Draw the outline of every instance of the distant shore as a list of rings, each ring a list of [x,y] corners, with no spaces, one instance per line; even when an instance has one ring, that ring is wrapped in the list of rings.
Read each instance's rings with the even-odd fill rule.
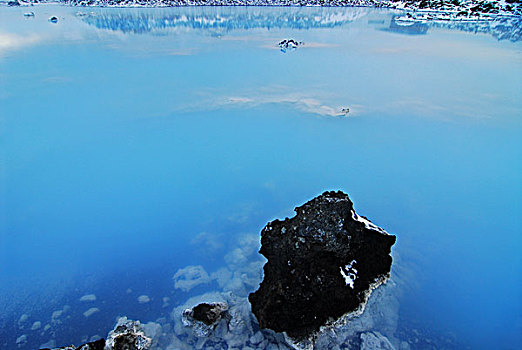
[[[2,0],[0,3],[9,6],[30,6],[34,4],[51,3],[57,3],[71,6],[90,7],[158,7],[203,6],[311,6],[334,7],[366,7],[399,9],[405,11],[405,16],[402,20],[406,23],[410,21],[464,21],[471,22],[495,20],[499,18],[515,18],[520,19],[522,15],[522,0],[487,1],[463,0],[442,1],[426,0],[63,0],[59,1],[37,0]]]
[[[52,4],[88,8],[164,8],[187,7],[299,7],[318,8],[322,7],[339,8],[345,7],[376,8],[395,10],[392,26],[392,30],[419,34],[425,33],[428,27],[435,27],[453,29],[475,33],[487,33],[500,40],[508,40],[514,42],[522,41],[522,0],[481,1],[469,0],[448,0],[444,1],[424,0],[0,0],[0,6],[20,6],[29,8],[34,5]],[[29,10],[27,16],[32,15]]]

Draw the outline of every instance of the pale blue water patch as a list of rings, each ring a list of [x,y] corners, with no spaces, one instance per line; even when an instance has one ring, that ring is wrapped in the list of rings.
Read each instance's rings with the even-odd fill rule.
[[[186,293],[174,288],[172,274],[188,265],[203,265],[210,273],[226,263],[224,257],[244,234],[257,234],[268,220],[292,215],[292,208],[327,189],[343,189],[351,195],[358,212],[399,237],[394,250],[409,273],[404,281],[397,334],[415,349],[427,348],[415,343],[413,329],[438,342],[438,348],[515,349],[521,345],[521,180],[521,44],[463,32],[432,28],[416,36],[393,30],[391,11],[363,9],[271,8],[93,9],[79,9],[89,16],[76,16],[77,8],[36,6],[34,19],[23,18],[24,9],[0,8],[0,87],[1,149],[0,344],[7,349],[17,349],[16,339],[26,333],[28,341],[21,349],[33,349],[51,339],[64,345],[109,332],[118,314],[146,321],[166,316],[190,296],[218,288],[214,282]],[[276,44],[287,37],[305,42],[294,52],[282,53]],[[52,323],[51,313],[66,306],[70,307],[60,324]],[[93,293],[98,297],[92,304],[78,301],[83,295]],[[83,313],[93,306],[101,310],[86,318]],[[34,321],[42,321],[42,330],[29,330]],[[141,305],[136,299],[147,294],[152,301]],[[56,26],[46,20],[53,14],[60,18]],[[351,108],[347,118],[340,116],[344,107]],[[17,321],[27,313],[27,324]],[[448,345],[440,339],[456,338]],[[171,299],[164,308],[163,297]]]

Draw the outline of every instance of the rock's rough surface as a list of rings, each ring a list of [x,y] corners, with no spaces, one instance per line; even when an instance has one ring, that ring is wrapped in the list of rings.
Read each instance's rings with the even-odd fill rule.
[[[106,341],[106,348],[117,350],[149,350],[152,342],[150,338],[146,336],[139,321],[135,321],[129,320],[125,317],[121,317],[118,321],[114,329],[110,332]]]
[[[215,302],[211,303],[201,303],[189,309],[184,309],[182,316],[182,321],[185,326],[192,327],[196,336],[202,337],[209,336],[228,310],[228,304],[223,302]]]
[[[152,343],[151,337],[147,336],[140,322],[129,320],[125,317],[120,317],[114,329],[108,335],[107,340],[101,339],[81,345],[77,347],[72,345],[55,349],[53,350],[150,350]],[[50,350],[48,349],[40,349],[43,350]]]
[[[291,39],[284,39],[278,43],[278,45],[280,48],[282,52],[292,51],[303,45],[305,43]]]
[[[99,339],[99,340],[81,345],[78,347],[73,346],[73,345],[62,347],[53,350],[104,350],[105,348],[105,340],[103,339]],[[45,348],[41,349],[42,350],[49,350],[51,349]]]
[[[347,314],[357,315],[362,311],[372,289],[385,282],[389,278],[392,261],[390,252],[396,238],[375,225],[365,218],[356,214],[353,208],[353,204],[346,193],[326,192],[295,209],[297,216],[283,221],[276,220],[267,224],[261,233],[261,252],[268,260],[264,267],[264,278],[258,290],[249,296],[249,301],[262,329],[269,329],[279,332],[284,332],[295,342],[309,342],[315,338],[321,327],[330,325]]]

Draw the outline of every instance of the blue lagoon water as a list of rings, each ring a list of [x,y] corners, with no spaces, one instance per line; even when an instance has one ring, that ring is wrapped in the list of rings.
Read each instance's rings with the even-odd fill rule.
[[[522,345],[521,215],[522,209],[522,47],[520,42],[499,41],[492,35],[422,26],[405,30],[393,26],[393,11],[356,8],[260,8],[88,9],[36,5],[34,18],[23,18],[27,9],[0,8],[0,349],[35,349],[51,340],[60,346],[106,336],[118,316],[169,324],[172,310],[193,296],[222,289],[215,280],[187,289],[176,287],[173,277],[179,269],[200,265],[210,274],[224,268],[231,271],[250,261],[263,263],[258,253],[260,229],[270,220],[293,215],[293,208],[328,189],[343,189],[354,200],[356,211],[397,236],[393,277],[398,286],[399,309],[395,336],[413,349],[519,349]],[[280,52],[278,41],[292,38],[305,43],[294,51]],[[257,288],[260,278],[241,286],[243,295]],[[56,25],[47,21],[51,15],[59,16]],[[339,112],[348,106],[351,112],[345,117]],[[93,293],[97,300],[79,300]]]

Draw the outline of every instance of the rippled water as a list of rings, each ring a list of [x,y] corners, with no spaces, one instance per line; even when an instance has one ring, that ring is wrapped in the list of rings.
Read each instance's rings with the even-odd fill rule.
[[[210,275],[223,266],[232,271],[248,261],[262,261],[256,253],[259,231],[270,219],[291,216],[293,208],[329,188],[348,191],[358,212],[396,235],[394,277],[401,291],[396,336],[416,349],[440,348],[515,349],[522,346],[521,259],[522,49],[521,43],[497,40],[494,36],[420,25],[405,27],[395,25],[392,11],[357,8],[257,8],[85,9],[36,5],[34,18],[22,16],[28,9],[0,8],[0,348],[5,349],[34,349],[52,339],[60,346],[107,334],[119,314],[146,321],[168,318],[172,308],[203,292],[221,289],[215,280],[188,290],[176,288],[172,276],[188,265],[201,265]],[[294,51],[280,52],[278,41],[292,38],[305,43]],[[254,290],[260,277],[253,274],[238,293]],[[58,24],[47,21],[52,14],[58,16]],[[351,112],[345,118],[340,110],[349,107]],[[15,343],[25,333],[28,342]]]

